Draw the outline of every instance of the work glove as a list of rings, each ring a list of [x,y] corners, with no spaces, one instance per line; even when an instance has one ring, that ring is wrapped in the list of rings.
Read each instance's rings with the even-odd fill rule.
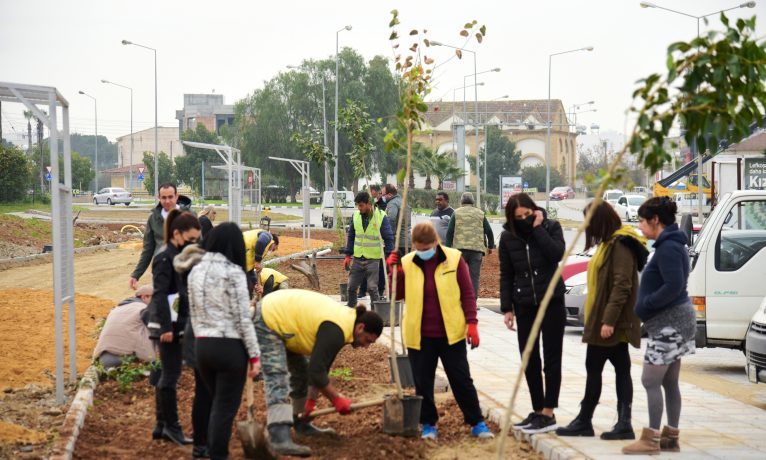
[[[302,416],[303,418],[307,418],[311,416],[309,415],[315,410],[316,406],[316,400],[314,399],[307,399],[304,406],[304,412]]]
[[[336,411],[337,412],[342,415],[346,415],[350,414],[351,410],[351,400],[338,396],[332,401]]]
[[[395,266],[399,264],[399,257],[397,251],[392,251],[386,260],[387,265],[390,266]]]
[[[351,256],[347,255],[344,260],[343,265],[344,269],[347,271],[349,271],[352,260]]]
[[[480,341],[477,324],[473,323],[468,325],[467,336],[467,342],[471,345],[471,349],[478,348]]]

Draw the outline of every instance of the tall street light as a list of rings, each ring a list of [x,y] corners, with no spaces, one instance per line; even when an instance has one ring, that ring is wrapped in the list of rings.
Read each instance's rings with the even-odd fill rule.
[[[335,62],[336,66],[335,79],[335,108],[334,141],[334,158],[333,183],[333,190],[338,191],[338,165],[339,161],[338,150],[338,130],[337,126],[338,122],[338,114],[339,82],[339,33],[343,31],[348,31],[352,30],[352,25],[348,25],[343,28],[336,31],[336,49]]]
[[[547,116],[546,148],[545,156],[546,166],[546,212],[549,207],[550,187],[550,171],[551,151],[550,140],[552,120],[551,117],[551,77],[552,59],[554,56],[576,52],[583,51],[593,51],[594,47],[589,46],[581,48],[555,53],[549,55],[548,82]]]
[[[158,145],[158,115],[157,92],[157,50],[153,48],[126,40],[122,40],[122,45],[132,45],[151,50],[154,54],[154,72],[155,114],[155,140],[154,163],[154,190],[155,200],[158,200],[159,188],[159,183],[158,179],[159,175],[158,156],[159,152]]]
[[[487,173],[488,153],[488,131],[489,125],[487,124],[485,122],[485,140],[484,165],[483,169],[484,177],[484,193],[487,194],[487,187],[488,177]],[[490,98],[490,102],[503,99],[508,99],[510,95],[505,95],[491,99]],[[485,111],[487,118],[487,123],[489,122],[489,102],[485,106]],[[499,129],[502,130],[502,121],[500,121]]]
[[[80,90],[78,94],[84,95],[89,98],[93,100],[94,104],[95,131],[95,188],[94,193],[98,193],[99,185],[98,178],[99,180],[98,157],[98,134],[97,111],[97,99],[93,96]]]
[[[327,128],[326,111],[326,87],[324,75],[323,75],[321,80],[322,86],[322,105],[323,127],[323,137],[325,150],[329,149],[328,148]],[[324,190],[329,190],[329,167],[327,161],[324,164]],[[296,66],[288,65],[287,68],[290,69],[303,71],[308,72],[308,68],[301,66]]]
[[[697,25],[697,39],[700,35],[700,20],[713,15],[736,9],[745,8],[753,8],[757,5],[755,1],[751,1],[703,15],[697,16],[657,5],[653,3],[643,1],[639,3],[642,8],[655,8],[664,10],[691,18],[696,19]],[[702,178],[703,170],[703,163],[702,156],[697,151],[696,136],[692,141],[691,149],[692,159],[696,155],[698,165],[697,166],[698,205],[698,218],[699,222],[703,222],[703,209],[704,195]]]
[[[133,177],[132,173],[133,159],[134,136],[133,135],[133,92],[132,88],[118,83],[113,82],[108,80],[102,79],[101,82],[105,84],[109,84],[130,90],[130,155],[129,174],[128,189],[131,189],[133,186]]]

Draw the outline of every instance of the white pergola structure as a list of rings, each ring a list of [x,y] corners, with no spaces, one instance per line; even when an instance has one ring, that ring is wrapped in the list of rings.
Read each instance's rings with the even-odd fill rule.
[[[55,373],[55,385],[56,399],[59,404],[64,402],[63,304],[68,305],[69,360],[69,382],[73,384],[77,382],[77,369],[73,250],[72,196],[71,151],[69,132],[69,102],[53,87],[48,87],[14,83],[0,82],[0,101],[20,103],[33,113],[49,130],[50,166],[51,170],[53,256],[55,351],[56,368]],[[63,175],[59,168],[59,140],[63,140]],[[58,129],[58,110],[60,106],[62,117],[62,130]],[[47,114],[41,111],[38,105],[47,107]]]
[[[243,175],[249,172],[253,172],[253,184],[249,185],[251,208],[255,213],[255,222],[259,221],[261,206],[261,169],[242,165],[238,168],[241,172],[240,179],[243,180]],[[227,166],[215,165],[211,168],[218,169],[222,169],[224,170],[228,168]],[[241,198],[239,199],[242,204],[245,190],[243,189]],[[251,193],[256,190],[256,197],[254,200]],[[257,187],[254,186],[257,181]]]
[[[310,235],[310,163],[306,161],[286,158],[269,156],[269,159],[288,162],[301,174],[302,185],[303,209],[303,217],[304,221],[302,227],[302,233],[304,249],[311,250]]]
[[[183,141],[184,145],[195,148],[214,150],[226,164],[220,168],[228,170],[228,200],[229,220],[241,226],[242,196],[242,175],[241,154],[240,150],[227,145],[222,145],[202,143],[189,141]]]

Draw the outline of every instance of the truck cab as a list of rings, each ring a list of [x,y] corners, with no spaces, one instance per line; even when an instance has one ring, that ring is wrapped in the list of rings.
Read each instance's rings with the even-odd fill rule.
[[[691,267],[688,283],[688,292],[696,311],[697,326],[696,347],[721,347],[743,349],[746,335],[752,317],[766,294],[766,284],[764,280],[764,268],[766,264],[766,191],[756,190],[741,190],[725,194],[704,224],[690,251]]]

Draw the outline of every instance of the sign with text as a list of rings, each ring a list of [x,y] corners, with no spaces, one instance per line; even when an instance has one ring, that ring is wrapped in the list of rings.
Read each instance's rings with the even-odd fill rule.
[[[756,190],[766,190],[766,158],[762,159],[758,158],[746,158],[744,162],[745,167],[744,171],[745,189]]]
[[[455,191],[457,187],[456,186],[456,182],[454,181],[448,180],[444,180],[442,186],[443,184],[443,190],[448,191]]]
[[[522,192],[522,178],[519,176],[500,176],[500,183],[501,208],[505,208],[507,202],[510,197],[518,193]]]

